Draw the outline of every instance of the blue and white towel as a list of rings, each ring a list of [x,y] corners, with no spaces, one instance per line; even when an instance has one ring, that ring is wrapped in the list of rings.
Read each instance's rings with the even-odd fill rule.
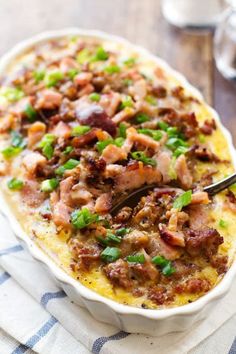
[[[236,354],[236,341],[234,344],[236,317],[236,308],[235,304],[236,292],[236,283],[231,291],[221,303],[205,321],[189,329],[189,333],[174,333],[160,337],[151,337],[139,334],[129,334],[111,326],[98,322],[84,309],[73,304],[65,294],[49,276],[48,272],[29,255],[18,242],[11,231],[8,223],[4,217],[0,215],[0,354],[42,353],[47,354],[86,354],[90,353],[113,354],[165,353],[172,354],[188,353],[197,354],[207,353],[222,354],[227,353]]]

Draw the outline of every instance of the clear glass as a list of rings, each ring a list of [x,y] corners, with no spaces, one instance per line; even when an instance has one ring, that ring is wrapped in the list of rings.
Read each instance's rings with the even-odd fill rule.
[[[170,23],[182,28],[187,27],[198,27],[198,28],[211,26],[215,26],[219,22],[221,14],[225,10],[226,4],[224,0],[162,0],[162,12],[164,16]]]
[[[219,25],[216,30],[214,38],[214,54],[217,67],[224,77],[231,80],[236,81],[236,8],[232,2],[232,6],[225,12]]]

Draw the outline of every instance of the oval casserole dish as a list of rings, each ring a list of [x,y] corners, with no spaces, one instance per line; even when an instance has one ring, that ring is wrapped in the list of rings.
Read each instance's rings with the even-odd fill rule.
[[[122,304],[99,294],[93,291],[79,282],[64,271],[55,257],[43,245],[39,245],[32,239],[24,231],[10,205],[1,192],[1,210],[7,217],[16,235],[27,247],[35,259],[46,265],[57,281],[71,299],[79,305],[87,308],[89,311],[97,320],[106,322],[130,333],[145,333],[151,335],[160,335],[174,331],[182,331],[188,328],[197,321],[206,317],[219,299],[227,293],[234,278],[236,270],[236,266],[233,260],[234,256],[232,247],[230,261],[231,265],[226,273],[220,282],[208,292],[197,300],[185,305],[171,308],[152,309],[138,308]],[[227,141],[234,167],[236,163],[235,154],[230,134],[222,125],[216,112],[204,103],[201,94],[186,81],[184,77],[170,68],[167,64],[144,49],[133,45],[121,38],[96,31],[91,31],[75,29],[67,29],[53,32],[46,32],[19,44],[0,59],[0,75],[3,75],[7,69],[18,57],[26,52],[35,45],[42,42],[68,36],[78,36],[82,38],[94,38],[103,41],[108,41],[122,46],[155,63],[180,85],[184,87],[190,95],[202,102],[208,111],[215,120]]]

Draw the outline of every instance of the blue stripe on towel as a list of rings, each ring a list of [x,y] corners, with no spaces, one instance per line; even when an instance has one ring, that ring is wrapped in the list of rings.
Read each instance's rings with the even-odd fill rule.
[[[228,354],[236,354],[236,337],[234,340],[234,342],[233,342]]]
[[[51,299],[63,298],[67,296],[66,295],[64,291],[62,289],[61,291],[53,292],[48,292],[44,294],[41,298],[40,303],[43,307],[46,307],[48,303]]]
[[[46,323],[36,332],[37,333],[30,338],[29,338],[25,344],[21,344],[10,354],[21,354],[26,352],[29,348],[33,349],[33,348],[41,339],[47,335],[50,330],[58,321],[57,321],[52,315]]]
[[[6,255],[13,253],[18,252],[23,250],[23,247],[19,244],[2,250],[0,250],[0,257]]]
[[[100,337],[94,341],[92,349],[92,353],[95,354],[99,354],[104,344],[107,342],[115,340],[120,340],[127,337],[130,333],[124,332],[125,331],[121,331],[113,335],[106,337]]]
[[[1,274],[0,277],[0,285],[1,285],[11,277],[9,273],[5,272]]]

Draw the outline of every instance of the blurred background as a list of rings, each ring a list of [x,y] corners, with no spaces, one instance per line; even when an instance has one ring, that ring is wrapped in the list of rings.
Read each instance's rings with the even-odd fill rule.
[[[0,56],[18,42],[42,31],[76,26],[82,28],[103,30],[126,38],[136,44],[142,45],[157,55],[163,58],[173,67],[185,75],[190,82],[202,91],[207,101],[214,106],[221,116],[223,122],[232,133],[236,144],[236,89],[234,81],[226,80],[216,68],[214,57],[213,32],[212,26],[216,16],[218,22],[220,20],[217,16],[222,14],[227,6],[226,1],[222,0],[164,0],[166,8],[165,15],[172,23],[176,21],[176,13],[172,12],[177,2],[180,7],[180,14],[186,16],[177,20],[178,24],[181,28],[171,25],[162,14],[163,3],[159,0],[19,0],[0,0],[0,19],[1,29]],[[186,5],[190,3],[201,6],[201,13],[197,13],[192,8],[188,8],[188,13],[184,13]],[[198,20],[195,15],[204,16],[203,23],[199,26]],[[213,2],[217,3],[219,14],[214,13],[215,9]],[[192,23],[185,23],[186,18]],[[225,44],[225,39],[221,39]]]

